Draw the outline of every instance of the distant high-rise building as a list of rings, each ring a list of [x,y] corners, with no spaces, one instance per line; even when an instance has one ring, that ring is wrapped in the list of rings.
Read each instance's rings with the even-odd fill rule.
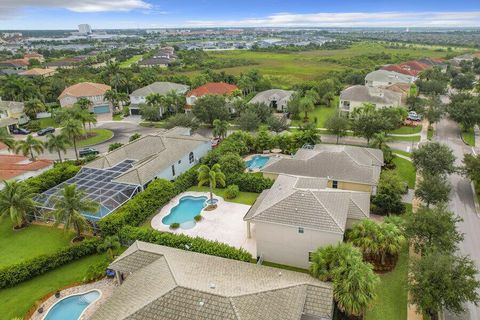
[[[84,34],[91,34],[92,32],[91,26],[88,24],[80,24],[78,27],[79,33]]]

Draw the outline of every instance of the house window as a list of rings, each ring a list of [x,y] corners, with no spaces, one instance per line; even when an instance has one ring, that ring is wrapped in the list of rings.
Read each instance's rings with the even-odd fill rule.
[[[173,164],[171,168],[172,170],[172,175],[175,176],[176,175],[175,171],[175,167]]]
[[[304,228],[303,227],[299,227],[298,229],[298,233],[303,234],[304,232]]]
[[[189,162],[190,164],[194,162],[194,153],[192,152],[190,152],[189,157]]]
[[[334,180],[332,182],[332,188],[337,189],[338,187],[338,181]]]
[[[312,252],[308,252],[308,262],[312,262],[313,254]]]
[[[181,160],[180,161],[179,159],[178,164],[181,164]]]

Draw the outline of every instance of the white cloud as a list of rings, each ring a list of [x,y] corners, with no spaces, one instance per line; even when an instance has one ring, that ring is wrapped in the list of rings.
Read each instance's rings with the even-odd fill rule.
[[[284,13],[278,13],[262,18],[249,18],[237,20],[191,20],[186,22],[186,25],[193,27],[211,27],[215,26],[238,27],[247,27],[251,26],[260,27],[264,26],[269,27],[378,27],[435,27],[452,26],[463,27],[480,26],[480,11],[473,11],[469,12],[379,12],[365,13],[361,12],[339,13],[316,13],[306,14]]]
[[[130,11],[136,9],[148,9],[152,8],[152,5],[143,0],[0,0],[0,17],[10,17],[18,12],[22,9],[29,8],[61,8],[76,12],[86,13],[91,12],[122,11]]]

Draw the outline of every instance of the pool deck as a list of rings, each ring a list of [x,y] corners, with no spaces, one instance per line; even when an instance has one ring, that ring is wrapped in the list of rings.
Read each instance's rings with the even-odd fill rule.
[[[292,156],[280,153],[277,153],[268,152],[264,153],[259,153],[251,154],[243,158],[244,162],[251,160],[256,156],[263,156],[270,157],[270,160],[265,164],[268,164],[272,162],[272,160],[275,161],[282,158],[292,158]],[[246,167],[245,172],[255,173],[256,172],[260,172],[261,168],[257,168],[251,169],[247,168]]]
[[[252,238],[247,239],[247,228],[246,223],[243,218],[251,206],[226,201],[221,197],[214,195],[214,199],[218,199],[217,208],[212,211],[208,211],[202,210],[201,214],[203,219],[192,228],[188,229],[180,228],[173,230],[167,225],[162,223],[162,218],[169,214],[170,210],[179,203],[180,198],[187,196],[205,196],[209,197],[209,193],[203,192],[184,192],[174,198],[160,210],[158,214],[152,219],[151,224],[152,228],[161,231],[188,235],[194,237],[199,237],[211,240],[222,242],[238,248],[242,248],[248,251],[255,257],[256,256],[255,233],[253,224],[252,226]]]
[[[43,306],[44,312],[40,314],[36,311],[29,320],[42,320],[46,315],[50,308],[58,301],[70,295],[84,293],[93,290],[99,290],[101,293],[101,297],[88,307],[79,320],[85,320],[91,317],[101,304],[103,304],[112,294],[116,286],[117,286],[114,279],[109,279],[105,278],[98,281],[61,290],[61,296],[57,299],[54,294],[44,302],[38,307]]]

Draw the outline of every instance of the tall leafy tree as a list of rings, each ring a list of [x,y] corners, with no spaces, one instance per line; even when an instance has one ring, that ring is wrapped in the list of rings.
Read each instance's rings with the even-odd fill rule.
[[[198,175],[197,177],[199,186],[208,185],[210,189],[210,203],[213,203],[213,190],[218,184],[224,187],[225,185],[225,176],[222,172],[219,164],[215,164],[210,168],[209,166],[205,165],[200,166],[198,170]]]
[[[213,135],[216,137],[222,138],[222,139],[226,137],[228,129],[228,122],[224,120],[216,119],[213,122]]]
[[[368,144],[375,134],[385,131],[387,127],[387,122],[380,114],[373,105],[369,104],[365,104],[362,107],[355,109],[351,113],[350,122],[351,120],[351,128],[356,136],[360,136],[366,138]]]
[[[75,231],[77,240],[82,240],[82,232],[89,230],[90,226],[83,213],[88,213],[93,214],[97,212],[99,208],[99,204],[85,197],[85,193],[77,188],[75,184],[65,185],[59,196],[55,198],[55,204],[53,212],[51,213],[55,218],[57,224],[63,223],[65,231],[73,229]]]
[[[194,105],[192,111],[195,116],[201,121],[210,125],[213,125],[213,121],[216,119],[224,120],[228,120],[230,116],[230,112],[226,103],[225,97],[218,95],[205,95],[197,100]]]
[[[420,147],[413,152],[412,157],[413,163],[419,171],[423,173],[433,175],[437,175],[450,174],[456,171],[454,164],[455,160],[455,157],[452,150],[446,145],[435,142],[430,142],[420,146]]]
[[[476,155],[476,156],[469,154],[465,154],[464,156],[463,163],[464,165],[462,169],[463,174],[464,174],[478,185],[480,185],[480,155]]]
[[[0,128],[0,142],[6,145],[9,151],[10,150],[15,150],[15,145],[16,143],[13,137],[9,134],[5,128]]]
[[[33,200],[34,194],[23,184],[16,181],[4,181],[4,188],[0,192],[0,217],[9,216],[16,228],[21,228],[27,222],[28,214],[35,210],[35,201]]]
[[[117,91],[110,89],[111,90],[107,90],[104,95],[104,99],[110,103],[116,111],[117,108],[118,110],[119,104],[119,95],[117,92]]]
[[[451,186],[450,184],[443,175],[439,175],[423,174],[422,179],[416,188],[415,192],[415,196],[422,200],[429,208],[431,204],[436,205],[442,202],[447,202],[449,198],[449,194],[451,190]]]
[[[97,249],[99,253],[102,252],[107,252],[109,259],[113,261],[115,257],[115,252],[116,252],[121,248],[121,244],[118,236],[116,235],[112,235],[114,236],[106,236],[102,244],[98,245]]]
[[[165,102],[173,113],[177,113],[181,111],[184,106],[186,102],[185,96],[184,95],[179,93],[175,90],[171,90],[166,93],[165,98]]]
[[[45,111],[45,106],[43,102],[39,99],[38,98],[34,98],[29,100],[24,103],[24,111],[27,116],[31,119],[36,119],[37,115],[37,113]]]
[[[31,160],[34,161],[36,157],[35,158],[35,154],[40,154],[44,152],[44,144],[43,142],[39,140],[34,138],[30,133],[25,140],[21,140],[16,143],[16,153],[21,153],[25,156],[29,155]]]
[[[73,145],[74,147],[77,162],[79,158],[77,147],[77,141],[80,136],[81,136],[82,132],[82,123],[78,120],[72,119],[68,119],[63,123],[63,127],[61,130],[62,134],[64,134],[69,140]]]
[[[66,149],[68,145],[68,138],[63,134],[55,135],[51,134],[47,134],[47,140],[45,146],[49,151],[50,152],[57,152],[59,159],[60,163],[62,160],[61,152],[66,153]]]
[[[84,97],[80,97],[75,104],[75,106],[77,106],[81,109],[85,110],[89,110],[93,105],[93,102],[88,99]]]
[[[329,118],[328,118],[325,124],[325,126],[330,132],[336,136],[336,142],[338,145],[339,139],[339,138],[344,136],[348,133],[347,132],[349,126],[349,122],[347,118],[339,113],[336,113]]]

